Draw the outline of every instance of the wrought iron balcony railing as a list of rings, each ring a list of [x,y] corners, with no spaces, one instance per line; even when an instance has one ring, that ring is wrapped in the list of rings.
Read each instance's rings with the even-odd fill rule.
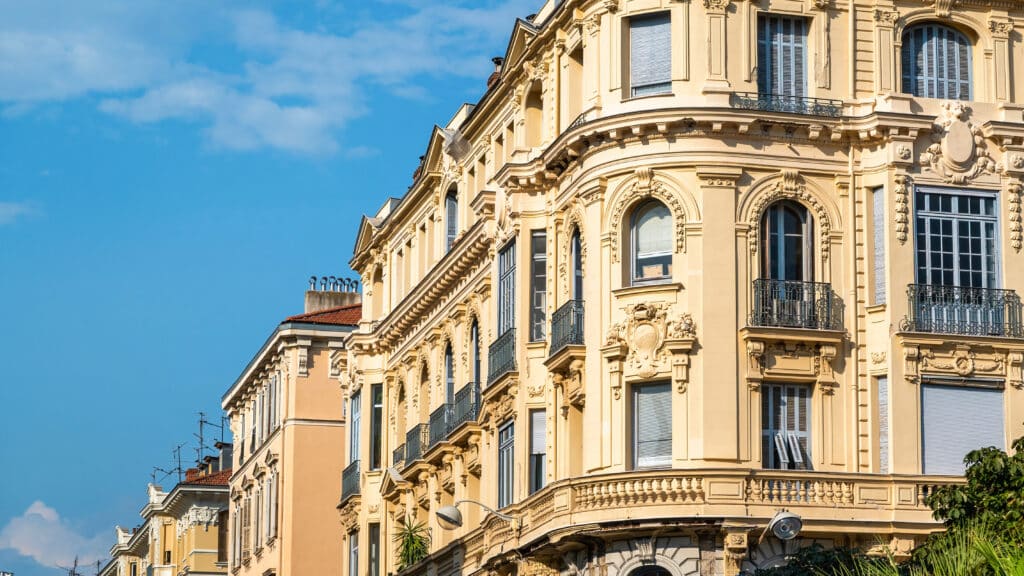
[[[556,311],[552,315],[550,354],[552,355],[567,345],[583,344],[584,312],[584,300],[569,300]]]
[[[488,363],[488,384],[492,383],[505,374],[516,370],[515,345],[515,329],[509,329],[492,343],[489,348]]]
[[[760,327],[782,327],[824,330],[842,330],[842,303],[832,291],[830,284],[826,283],[764,279],[754,280],[753,307],[750,316],[750,325]]]
[[[350,464],[343,470],[342,477],[342,484],[341,499],[345,500],[360,493],[360,461],[356,460]]]
[[[433,448],[437,444],[445,440],[453,428],[454,414],[454,404],[446,403],[437,408],[431,413],[429,421],[429,448]]]
[[[1018,338],[1024,337],[1021,298],[1012,290],[915,284],[908,285],[908,315],[903,322],[902,328],[908,331],[977,336],[1000,336]]]
[[[406,437],[406,455],[405,463],[410,464],[415,461],[421,459],[425,450],[429,445],[429,428],[428,424],[418,424],[408,431]]]
[[[406,446],[404,443],[399,446],[393,450],[393,458],[392,462],[393,466],[400,467],[405,461],[405,452]]]
[[[480,387],[478,383],[473,382],[466,385],[456,392],[454,400],[452,430],[467,422],[475,421],[479,415],[480,403]]]
[[[732,107],[738,109],[778,112],[807,115],[834,117],[841,117],[843,112],[843,102],[839,100],[813,98],[767,93],[750,93],[738,92],[733,94]]]

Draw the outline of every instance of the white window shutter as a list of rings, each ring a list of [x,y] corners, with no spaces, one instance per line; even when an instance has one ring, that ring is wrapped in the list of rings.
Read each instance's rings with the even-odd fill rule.
[[[640,386],[635,389],[634,402],[636,467],[640,468],[670,466],[672,453],[672,402],[670,385],[666,383]]]
[[[922,474],[962,475],[964,471],[963,457],[969,452],[982,447],[992,446],[1005,450],[1004,425],[1004,392],[999,389],[930,384],[922,384],[921,389],[922,431]],[[969,426],[958,425],[969,421]]]
[[[630,57],[630,83],[632,96],[639,96],[662,93],[671,91],[671,25],[669,13],[657,13],[659,14],[631,17],[629,23]]]

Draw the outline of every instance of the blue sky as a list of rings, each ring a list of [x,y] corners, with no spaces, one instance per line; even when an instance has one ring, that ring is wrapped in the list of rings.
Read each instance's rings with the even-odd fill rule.
[[[0,209],[0,495],[0,568],[24,576],[58,574],[49,566],[102,558],[113,542],[113,525],[135,526],[153,467],[170,468],[173,446],[191,441],[199,411],[218,414],[220,397],[280,319],[300,311],[307,276],[345,275],[360,215],[374,212],[387,196],[404,194],[433,124],[445,124],[461,103],[478,99],[492,67],[490,56],[503,54],[514,19],[540,7],[534,0],[328,2],[324,1],[261,3],[135,0],[49,1],[0,0]]]

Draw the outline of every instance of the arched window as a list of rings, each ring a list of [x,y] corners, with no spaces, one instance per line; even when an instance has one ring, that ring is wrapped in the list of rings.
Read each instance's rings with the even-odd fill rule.
[[[571,260],[573,273],[571,278],[572,286],[571,293],[574,300],[583,301],[583,279],[582,256],[582,249],[580,233],[578,228],[573,231],[570,242]]]
[[[449,405],[454,403],[455,388],[454,361],[450,342],[445,349],[445,368],[446,390],[445,402]]]
[[[629,576],[671,576],[671,573],[663,567],[656,565],[650,564],[648,565],[644,565],[637,568],[630,572]]]
[[[480,359],[479,336],[479,328],[476,320],[474,320],[471,326],[471,333],[470,331],[473,374],[472,373],[473,382],[479,384],[480,382]]]
[[[904,32],[902,38],[902,91],[921,97],[948,99],[970,100],[972,88],[971,63],[971,44],[965,35],[953,28],[935,23],[927,23],[908,27]]]
[[[650,200],[635,208],[631,220],[631,253],[632,285],[638,285],[668,281],[671,277],[671,268],[673,248],[672,227],[672,217],[668,208],[663,204],[655,200]]]
[[[430,397],[429,372],[425,363],[420,374],[418,408],[419,406],[419,423],[425,423],[429,421]]]
[[[762,225],[765,235],[764,266],[763,277],[774,280],[811,281],[813,276],[812,263],[811,223],[807,210],[802,205],[791,201],[782,201],[769,206],[763,218]]]
[[[458,232],[458,205],[457,190],[453,187],[447,194],[445,198],[446,237],[446,251],[450,250],[456,239]]]

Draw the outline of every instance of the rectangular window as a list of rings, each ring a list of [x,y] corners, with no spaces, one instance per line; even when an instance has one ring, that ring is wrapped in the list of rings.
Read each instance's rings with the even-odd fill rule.
[[[889,474],[889,410],[888,387],[888,380],[887,376],[881,376],[876,379],[878,399],[878,406],[879,414],[878,418],[879,430],[879,461],[880,465],[879,472],[883,474]]]
[[[165,550],[164,553],[164,565],[170,565],[172,561],[171,551],[169,550]]]
[[[811,469],[810,413],[811,388],[806,385],[795,385],[767,384],[762,386],[762,467],[766,469]]]
[[[968,452],[983,447],[993,446],[1005,450],[1004,429],[1004,406],[1003,391],[999,389],[929,383],[921,385],[922,443],[922,474],[962,475],[965,470],[963,459]]]
[[[368,525],[369,567],[369,571],[368,576],[380,576],[380,523],[371,523]]]
[[[630,17],[629,25],[630,97],[671,93],[671,24],[669,12],[655,14]]]
[[[530,410],[530,444],[529,467],[529,490],[531,494],[544,487],[546,483],[546,411],[542,409]]]
[[[917,284],[982,288],[998,288],[997,194],[993,193],[921,186],[915,188]]]
[[[383,410],[382,393],[382,384],[372,384],[371,389],[372,412],[371,419],[370,470],[376,470],[381,468]]]
[[[458,199],[455,191],[451,191],[445,198],[446,212],[446,250],[450,250],[455,241],[458,234]]]
[[[359,576],[359,568],[358,564],[359,554],[359,545],[358,532],[353,532],[349,534],[349,576]]]
[[[515,286],[515,261],[516,253],[514,240],[502,249],[498,257],[499,276],[498,295],[498,328],[499,336],[514,328]]]
[[[531,268],[530,307],[530,341],[542,341],[546,336],[546,297],[547,293],[546,278],[546,233],[542,231],[534,231],[531,235]]]
[[[350,464],[359,460],[360,439],[361,417],[361,392],[357,392],[350,398],[350,407],[349,432],[350,436],[349,455],[349,462]]]
[[[130,576],[138,576],[138,565],[135,563],[131,563],[130,566]],[[220,556],[218,556],[218,561],[224,561],[220,559]]]
[[[875,305],[885,304],[887,299],[885,278],[886,266],[885,229],[885,190],[882,186],[872,190],[872,212],[873,264],[873,297]]]
[[[648,468],[667,467],[671,465],[672,453],[672,407],[671,388],[669,383],[659,383],[634,386],[633,392],[633,464],[635,469]]]
[[[514,429],[513,422],[509,422],[500,427],[498,435],[498,508],[503,508],[511,504],[513,500],[514,458]]]
[[[783,16],[772,14],[760,14],[758,18],[758,92],[766,94],[800,97],[806,96],[806,44],[807,22],[804,18]]]

